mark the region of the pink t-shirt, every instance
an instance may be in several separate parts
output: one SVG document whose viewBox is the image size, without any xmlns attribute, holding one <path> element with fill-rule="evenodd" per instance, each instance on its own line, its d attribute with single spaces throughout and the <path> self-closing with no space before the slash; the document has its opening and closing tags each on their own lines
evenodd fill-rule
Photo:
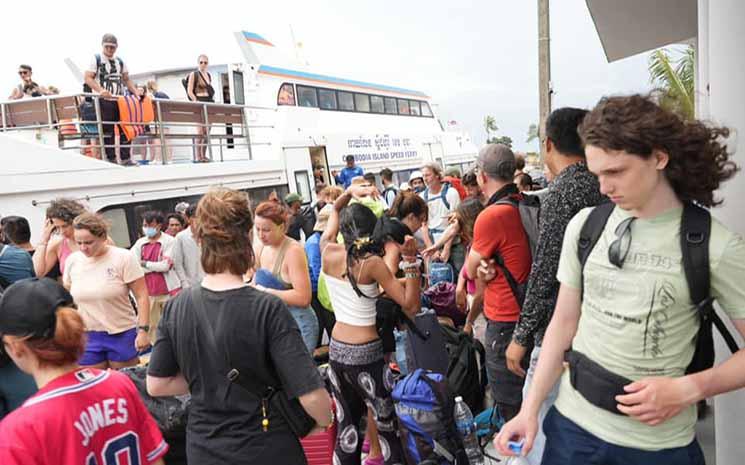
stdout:
<svg viewBox="0 0 745 465">
<path fill-rule="evenodd" d="M 468 294 L 473 295 L 476 293 L 476 283 L 474 279 L 469 279 L 465 265 L 461 270 L 460 274 L 464 277 L 466 284 L 466 290 Z"/>
<path fill-rule="evenodd" d="M 164 274 L 159 272 L 151 272 L 145 274 L 145 279 L 148 290 L 149 296 L 157 296 L 168 295 L 169 293 Z M 142 245 L 141 259 L 144 261 L 155 262 L 163 261 L 163 257 L 161 251 L 161 244 L 158 242 L 149 242 Z"/>
<path fill-rule="evenodd" d="M 117 334 L 135 327 L 137 322 L 135 311 L 129 299 L 129 284 L 144 276 L 144 274 L 136 257 L 127 250 L 113 246 L 108 246 L 105 255 L 94 257 L 87 257 L 80 251 L 74 252 L 68 257 L 63 278 L 65 286 L 69 288 L 81 316 L 88 331 L 105 331 L 111 334 Z"/>
</svg>

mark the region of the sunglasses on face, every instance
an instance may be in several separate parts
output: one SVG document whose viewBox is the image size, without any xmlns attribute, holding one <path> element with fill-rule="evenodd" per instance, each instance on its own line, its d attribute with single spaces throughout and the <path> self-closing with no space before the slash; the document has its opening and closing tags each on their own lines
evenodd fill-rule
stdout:
<svg viewBox="0 0 745 465">
<path fill-rule="evenodd" d="M 616 228 L 615 232 L 616 238 L 610 245 L 608 251 L 608 256 L 610 263 L 620 269 L 621 269 L 626 258 L 629 252 L 632 238 L 631 231 L 631 226 L 636 218 L 634 217 L 629 217 L 621 222 Z"/>
<path fill-rule="evenodd" d="M 208 62 L 206 61 L 200 61 L 199 64 L 208 64 Z"/>
<path fill-rule="evenodd" d="M 18 74 L 24 76 L 22 75 L 27 75 L 30 73 L 27 71 L 19 71 Z"/>
</svg>

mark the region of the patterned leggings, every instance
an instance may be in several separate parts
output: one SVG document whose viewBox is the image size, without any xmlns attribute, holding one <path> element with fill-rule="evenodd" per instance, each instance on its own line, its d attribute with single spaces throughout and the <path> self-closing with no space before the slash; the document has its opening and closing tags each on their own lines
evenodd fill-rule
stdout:
<svg viewBox="0 0 745 465">
<path fill-rule="evenodd" d="M 332 387 L 332 394 L 337 406 L 338 434 L 333 463 L 335 465 L 359 465 L 361 460 L 362 438 L 359 431 L 360 421 L 369 406 L 373 413 L 378 428 L 379 438 L 385 464 L 390 465 L 403 463 L 403 452 L 397 429 L 397 422 L 391 392 L 393 388 L 393 376 L 384 360 L 382 341 L 378 340 L 359 345 L 343 343 L 332 339 L 329 346 L 330 368 L 328 373 Z"/>
</svg>

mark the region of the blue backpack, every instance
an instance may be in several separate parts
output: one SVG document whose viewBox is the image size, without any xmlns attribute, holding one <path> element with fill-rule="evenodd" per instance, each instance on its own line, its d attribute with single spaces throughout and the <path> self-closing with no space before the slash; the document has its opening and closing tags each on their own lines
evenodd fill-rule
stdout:
<svg viewBox="0 0 745 465">
<path fill-rule="evenodd" d="M 453 414 L 455 404 L 454 396 L 444 375 L 417 369 L 397 383 L 392 393 L 399 424 L 399 430 L 404 448 L 404 453 L 408 464 L 445 465 L 459 465 L 468 463 L 462 444 L 456 429 Z"/>
</svg>

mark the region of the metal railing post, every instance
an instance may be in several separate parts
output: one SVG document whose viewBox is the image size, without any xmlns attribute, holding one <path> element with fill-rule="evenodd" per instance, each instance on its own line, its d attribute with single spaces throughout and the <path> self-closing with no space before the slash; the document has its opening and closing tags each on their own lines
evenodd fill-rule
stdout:
<svg viewBox="0 0 745 465">
<path fill-rule="evenodd" d="M 96 115 L 96 122 L 98 130 L 99 148 L 99 155 L 101 156 L 101 160 L 108 159 L 108 157 L 105 152 L 105 146 L 102 117 L 101 111 L 100 100 L 99 96 L 93 96 L 94 102 L 94 107 Z"/>
<path fill-rule="evenodd" d="M 51 130 L 54 129 L 54 125 L 52 115 L 52 99 L 47 97 L 46 101 L 46 105 L 48 120 L 49 129 Z"/>
<path fill-rule="evenodd" d="M 244 133 L 244 137 L 246 141 L 248 149 L 249 160 L 253 160 L 252 153 L 251 141 L 250 137 L 249 128 L 247 123 L 246 110 L 247 109 L 243 108 L 241 114 L 242 112 L 242 124 Z"/>
<path fill-rule="evenodd" d="M 166 140 L 165 136 L 160 102 L 156 100 L 156 110 L 158 121 L 157 123 L 161 145 L 160 152 L 161 150 L 161 159 L 163 165 L 167 164 L 167 153 Z"/>
<path fill-rule="evenodd" d="M 202 102 L 202 107 L 204 120 L 205 138 L 206 142 L 209 152 L 209 157 L 211 161 L 214 161 L 213 156 L 213 151 L 211 142 L 209 122 L 207 104 Z M 222 158 L 221 156 L 221 161 L 223 161 Z"/>
<path fill-rule="evenodd" d="M 6 103 L 0 104 L 0 112 L 2 120 L 2 130 L 4 133 L 7 129 L 7 123 L 6 104 L 4 104 Z"/>
</svg>

